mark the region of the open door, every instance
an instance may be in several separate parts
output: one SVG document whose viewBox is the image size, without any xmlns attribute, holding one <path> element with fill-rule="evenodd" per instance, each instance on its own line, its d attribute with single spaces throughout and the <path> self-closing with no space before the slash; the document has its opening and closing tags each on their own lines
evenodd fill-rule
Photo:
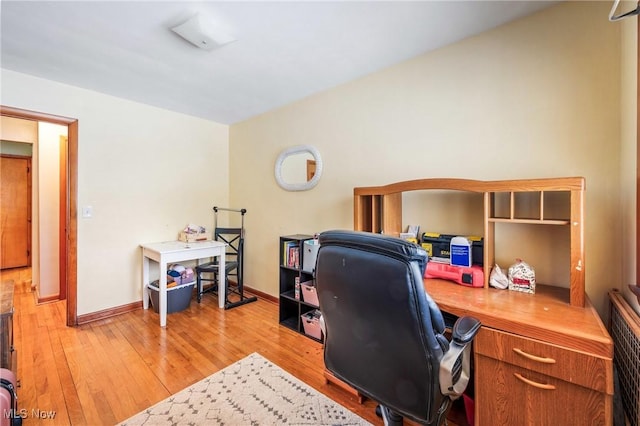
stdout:
<svg viewBox="0 0 640 426">
<path fill-rule="evenodd" d="M 312 181 L 310 180 L 314 177 L 316 170 L 316 161 L 314 160 L 307 160 L 306 163 L 306 175 L 307 181 Z"/>
<path fill-rule="evenodd" d="M 0 158 L 0 191 L 1 195 L 0 206 L 0 269 L 4 269 L 31 266 L 31 158 L 19 156 L 3 155 Z"/>
</svg>

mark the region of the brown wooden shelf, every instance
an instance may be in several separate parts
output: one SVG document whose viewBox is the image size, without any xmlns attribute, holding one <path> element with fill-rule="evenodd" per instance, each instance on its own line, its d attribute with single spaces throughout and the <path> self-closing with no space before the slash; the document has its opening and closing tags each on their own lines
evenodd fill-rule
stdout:
<svg viewBox="0 0 640 426">
<path fill-rule="evenodd" d="M 354 188 L 354 229 L 364 231 L 397 235 L 402 231 L 402 192 L 425 190 L 443 190 L 479 193 L 483 194 L 483 210 L 476 213 L 483 216 L 484 236 L 484 287 L 488 288 L 491 269 L 495 263 L 495 226 L 499 224 L 569 226 L 570 251 L 569 278 L 569 302 L 570 306 L 585 307 L 584 220 L 584 193 L 586 186 L 584 177 L 551 178 L 490 181 L 450 178 L 421 179 L 395 183 L 382 186 Z M 562 214 L 549 210 L 549 204 L 561 206 Z M 532 213 L 522 213 L 528 209 L 519 206 L 531 204 Z"/>
<path fill-rule="evenodd" d="M 571 224 L 569 220 L 561 220 L 539 219 L 521 219 L 517 218 L 513 219 L 509 218 L 489 218 L 487 221 L 497 223 L 508 223 L 523 224 L 546 225 L 567 225 Z"/>
</svg>

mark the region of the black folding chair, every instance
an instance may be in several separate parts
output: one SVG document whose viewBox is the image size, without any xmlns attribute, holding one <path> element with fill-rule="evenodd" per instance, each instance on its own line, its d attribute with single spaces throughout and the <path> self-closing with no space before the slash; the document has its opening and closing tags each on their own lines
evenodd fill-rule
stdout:
<svg viewBox="0 0 640 426">
<path fill-rule="evenodd" d="M 244 215 L 247 209 L 240 209 L 240 210 L 216 207 L 213 207 L 215 217 L 214 240 L 226 243 L 225 264 L 225 270 L 223 275 L 220 270 L 217 257 L 211 262 L 196 266 L 197 292 L 197 300 L 199 304 L 204 293 L 212 292 L 219 293 L 220 277 L 224 277 L 225 295 L 225 309 L 229 309 L 250 302 L 256 301 L 258 297 L 245 297 L 243 286 L 244 222 Z M 236 228 L 217 227 L 218 222 L 217 215 L 220 210 L 232 211 L 241 213 L 242 221 L 242 227 Z M 229 296 L 233 294 L 240 296 L 231 301 Z M 203 287 L 206 282 L 212 283 L 206 288 Z M 232 282 L 230 276 L 235 279 Z"/>
</svg>

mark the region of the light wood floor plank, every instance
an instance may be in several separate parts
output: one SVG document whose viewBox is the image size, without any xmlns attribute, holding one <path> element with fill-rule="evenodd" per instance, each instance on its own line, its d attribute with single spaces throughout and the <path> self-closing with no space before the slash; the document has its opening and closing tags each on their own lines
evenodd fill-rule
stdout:
<svg viewBox="0 0 640 426">
<path fill-rule="evenodd" d="M 194 299 L 188 309 L 168 315 L 166 328 L 159 327 L 159 316 L 152 310 L 139 310 L 77 327 L 65 327 L 66 306 L 64 301 L 36 305 L 28 274 L 21 273 L 16 280 L 14 337 L 18 355 L 19 398 L 20 408 L 27 409 L 28 417 L 23 421 L 25 426 L 76 425 L 114 425 L 252 353 L 257 352 L 319 391 L 376 425 L 383 424 L 375 414 L 375 402 L 369 401 L 360 404 L 355 397 L 333 385 L 325 384 L 323 373 L 324 366 L 321 344 L 278 324 L 278 305 L 262 299 L 230 310 L 218 309 L 216 295 L 205 295 L 200 305 Z M 40 419 L 32 416 L 32 410 L 57 413 L 54 419 Z M 13 280 L 2 270 L 0 278 Z"/>
</svg>

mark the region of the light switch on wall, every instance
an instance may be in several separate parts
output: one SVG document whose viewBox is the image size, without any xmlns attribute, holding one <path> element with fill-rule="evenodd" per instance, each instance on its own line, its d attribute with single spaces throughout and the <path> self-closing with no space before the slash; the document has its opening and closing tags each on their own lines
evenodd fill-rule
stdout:
<svg viewBox="0 0 640 426">
<path fill-rule="evenodd" d="M 93 210 L 92 206 L 84 206 L 82 209 L 82 217 L 85 218 L 91 218 L 93 214 Z"/>
</svg>

